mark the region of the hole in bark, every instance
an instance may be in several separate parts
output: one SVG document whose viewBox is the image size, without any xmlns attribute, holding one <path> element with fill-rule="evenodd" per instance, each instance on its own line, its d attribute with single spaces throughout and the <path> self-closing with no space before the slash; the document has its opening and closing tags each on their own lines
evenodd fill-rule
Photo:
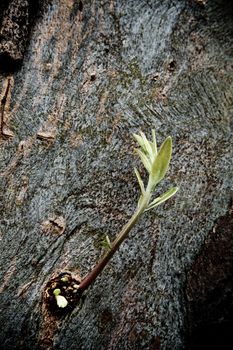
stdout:
<svg viewBox="0 0 233 350">
<path fill-rule="evenodd" d="M 157 81 L 159 80 L 159 75 L 157 72 L 152 78 L 152 80 L 156 82 Z"/>
<path fill-rule="evenodd" d="M 83 3 L 84 2 L 80 1 L 79 2 L 78 8 L 81 13 L 83 10 Z"/>
<path fill-rule="evenodd" d="M 70 15 L 70 20 L 73 21 L 74 19 L 78 14 L 78 12 L 82 12 L 83 10 L 83 3 L 81 0 L 79 1 L 74 1 L 73 4 Z"/>
<path fill-rule="evenodd" d="M 174 71 L 176 67 L 176 63 L 175 60 L 171 60 L 168 65 L 168 70 L 170 71 Z"/>
<path fill-rule="evenodd" d="M 65 272 L 60 274 L 56 277 L 50 280 L 47 284 L 45 288 L 45 292 L 44 296 L 45 302 L 50 312 L 57 315 L 61 315 L 66 314 L 72 311 L 76 307 L 80 306 L 81 298 L 81 294 L 78 289 L 80 281 L 72 276 L 70 272 Z M 57 289 L 61 290 L 59 296 L 63 296 L 67 300 L 68 304 L 66 307 L 62 308 L 58 307 L 56 298 L 53 291 Z"/>
<path fill-rule="evenodd" d="M 90 81 L 92 81 L 92 82 L 96 80 L 96 74 L 94 73 L 92 73 L 90 77 Z"/>
<path fill-rule="evenodd" d="M 11 58 L 9 54 L 5 52 L 1 52 L 3 53 L 0 53 L 0 73 L 4 73 L 9 74 L 13 73 L 19 70 L 21 66 L 22 60 L 18 59 L 18 60 Z"/>
</svg>

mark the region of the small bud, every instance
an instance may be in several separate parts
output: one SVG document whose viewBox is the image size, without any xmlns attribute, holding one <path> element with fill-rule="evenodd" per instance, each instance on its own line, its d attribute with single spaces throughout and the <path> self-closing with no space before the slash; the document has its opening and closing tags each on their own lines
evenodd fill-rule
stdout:
<svg viewBox="0 0 233 350">
<path fill-rule="evenodd" d="M 57 303 L 58 307 L 63 308 L 65 308 L 68 304 L 68 302 L 64 296 L 58 295 L 56 296 L 55 296 Z"/>
<path fill-rule="evenodd" d="M 61 293 L 61 290 L 58 288 L 56 288 L 53 292 L 54 295 L 57 296 Z"/>
<path fill-rule="evenodd" d="M 73 287 L 73 288 L 78 289 L 79 289 L 79 285 L 78 284 L 74 284 Z"/>
<path fill-rule="evenodd" d="M 63 277 L 62 276 L 61 281 L 65 283 L 68 282 L 68 277 L 66 276 L 67 277 Z"/>
</svg>

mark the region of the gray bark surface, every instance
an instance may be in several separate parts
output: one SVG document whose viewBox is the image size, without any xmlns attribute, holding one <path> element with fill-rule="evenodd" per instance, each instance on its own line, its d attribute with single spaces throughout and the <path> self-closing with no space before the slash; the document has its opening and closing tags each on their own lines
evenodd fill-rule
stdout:
<svg viewBox="0 0 233 350">
<path fill-rule="evenodd" d="M 198 284 L 191 288 L 196 269 L 192 270 L 195 260 L 220 217 L 230 218 L 233 212 L 229 210 L 232 182 L 232 115 L 233 109 L 232 68 L 232 5 L 227 1 L 114 0 L 108 1 L 64 1 L 52 0 L 35 25 L 20 70 L 0 76 L 1 122 L 0 157 L 0 309 L 0 335 L 1 349 L 111 350 L 124 349 L 187 349 L 187 337 L 194 321 L 192 302 L 199 291 Z M 133 213 L 140 192 L 132 169 L 138 162 L 133 151 L 135 145 L 131 133 L 142 130 L 149 136 L 152 127 L 156 129 L 159 145 L 168 134 L 173 137 L 174 148 L 170 171 L 159 192 L 177 184 L 181 188 L 174 198 L 143 217 L 107 267 L 87 292 L 82 306 L 63 316 L 54 315 L 48 311 L 44 301 L 45 287 L 49 280 L 60 273 L 68 271 L 77 278 L 85 276 L 104 252 L 100 242 L 107 233 L 111 241 Z M 205 275 L 205 260 L 197 273 Z M 227 260 L 232 262 L 231 248 Z M 227 281 L 233 273 L 227 270 Z M 212 274 L 210 263 L 206 273 Z M 202 282 L 208 284 L 211 277 Z"/>
</svg>

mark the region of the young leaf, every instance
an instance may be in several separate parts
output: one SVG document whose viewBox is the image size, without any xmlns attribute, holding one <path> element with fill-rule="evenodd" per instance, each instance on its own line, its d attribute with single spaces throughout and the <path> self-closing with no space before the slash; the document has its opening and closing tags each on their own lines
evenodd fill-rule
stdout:
<svg viewBox="0 0 233 350">
<path fill-rule="evenodd" d="M 136 140 L 139 145 L 143 150 L 145 152 L 147 152 L 146 147 L 145 145 L 142 137 L 136 134 L 133 134 L 133 136 Z"/>
<path fill-rule="evenodd" d="M 149 160 L 146 156 L 141 150 L 137 149 L 134 150 L 138 153 L 138 154 L 141 159 L 141 160 L 145 167 L 149 174 L 151 171 L 151 164 Z"/>
<path fill-rule="evenodd" d="M 163 143 L 159 151 L 157 156 L 154 161 L 152 165 L 151 173 L 153 181 L 156 184 L 161 181 L 164 177 L 168 169 L 169 163 L 171 158 L 172 148 L 172 141 L 171 137 L 168 137 Z"/>
<path fill-rule="evenodd" d="M 146 149 L 146 153 L 148 154 L 151 161 L 152 163 L 154 159 L 154 155 L 153 150 L 151 144 L 148 140 L 143 132 L 140 132 L 142 138 Z"/>
<path fill-rule="evenodd" d="M 139 172 L 136 167 L 135 169 L 134 167 L 134 171 L 136 175 L 138 181 L 142 194 L 146 193 L 145 192 L 145 188 Z"/>
<path fill-rule="evenodd" d="M 173 187 L 175 188 L 172 188 L 166 192 L 161 196 L 156 198 L 156 199 L 152 201 L 146 209 L 145 211 L 147 211 L 151 209 L 156 207 L 170 198 L 178 191 L 178 187 Z"/>
<path fill-rule="evenodd" d="M 106 234 L 104 239 L 101 241 L 101 245 L 107 250 L 110 250 L 112 247 L 111 242 L 108 235 Z"/>
<path fill-rule="evenodd" d="M 152 141 L 153 139 L 152 146 L 155 158 L 157 155 L 157 145 L 156 140 L 155 131 L 153 128 L 152 133 Z"/>
</svg>

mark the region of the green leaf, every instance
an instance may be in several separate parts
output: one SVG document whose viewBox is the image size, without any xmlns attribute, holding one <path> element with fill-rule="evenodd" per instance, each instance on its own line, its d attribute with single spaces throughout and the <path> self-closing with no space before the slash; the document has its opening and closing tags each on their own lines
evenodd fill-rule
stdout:
<svg viewBox="0 0 233 350">
<path fill-rule="evenodd" d="M 151 144 L 148 140 L 143 132 L 140 132 L 142 138 L 146 149 L 146 153 L 148 154 L 151 161 L 152 163 L 155 157 L 154 156 L 153 150 Z"/>
<path fill-rule="evenodd" d="M 142 194 L 146 193 L 145 192 L 145 188 L 139 172 L 136 167 L 135 169 L 134 167 L 134 171 L 136 175 L 138 181 Z"/>
<path fill-rule="evenodd" d="M 163 142 L 163 143 L 159 151 L 157 156 L 154 161 L 152 165 L 151 174 L 153 181 L 156 184 L 160 182 L 164 177 L 168 169 L 169 163 L 171 158 L 172 148 L 172 140 L 170 136 Z"/>
<path fill-rule="evenodd" d="M 141 159 L 141 160 L 145 167 L 149 174 L 151 171 L 151 164 L 149 160 L 145 154 L 139 149 L 135 149 L 135 150 L 138 154 Z"/>
<path fill-rule="evenodd" d="M 152 201 L 146 209 L 145 211 L 147 211 L 151 209 L 156 207 L 170 198 L 178 191 L 178 187 L 173 187 L 175 188 L 172 188 L 166 192 L 161 196 L 156 198 L 156 199 Z"/>
<path fill-rule="evenodd" d="M 107 251 L 111 249 L 112 247 L 112 245 L 108 235 L 106 234 L 103 240 L 100 242 L 102 247 L 104 247 Z"/>
<path fill-rule="evenodd" d="M 133 134 L 133 136 L 136 140 L 139 145 L 143 150 L 145 153 L 146 151 L 146 146 L 145 145 L 142 137 L 136 134 Z"/>
<path fill-rule="evenodd" d="M 155 158 L 157 155 L 157 145 L 155 133 L 155 131 L 153 128 L 152 133 L 152 141 L 153 139 L 152 146 Z"/>
<path fill-rule="evenodd" d="M 68 301 L 67 300 L 64 296 L 58 295 L 56 297 L 55 295 L 58 307 L 63 308 L 64 308 L 68 305 Z"/>
<path fill-rule="evenodd" d="M 106 235 L 105 238 L 105 244 L 106 248 L 111 249 L 112 245 L 111 246 L 111 242 L 108 235 Z"/>
</svg>

